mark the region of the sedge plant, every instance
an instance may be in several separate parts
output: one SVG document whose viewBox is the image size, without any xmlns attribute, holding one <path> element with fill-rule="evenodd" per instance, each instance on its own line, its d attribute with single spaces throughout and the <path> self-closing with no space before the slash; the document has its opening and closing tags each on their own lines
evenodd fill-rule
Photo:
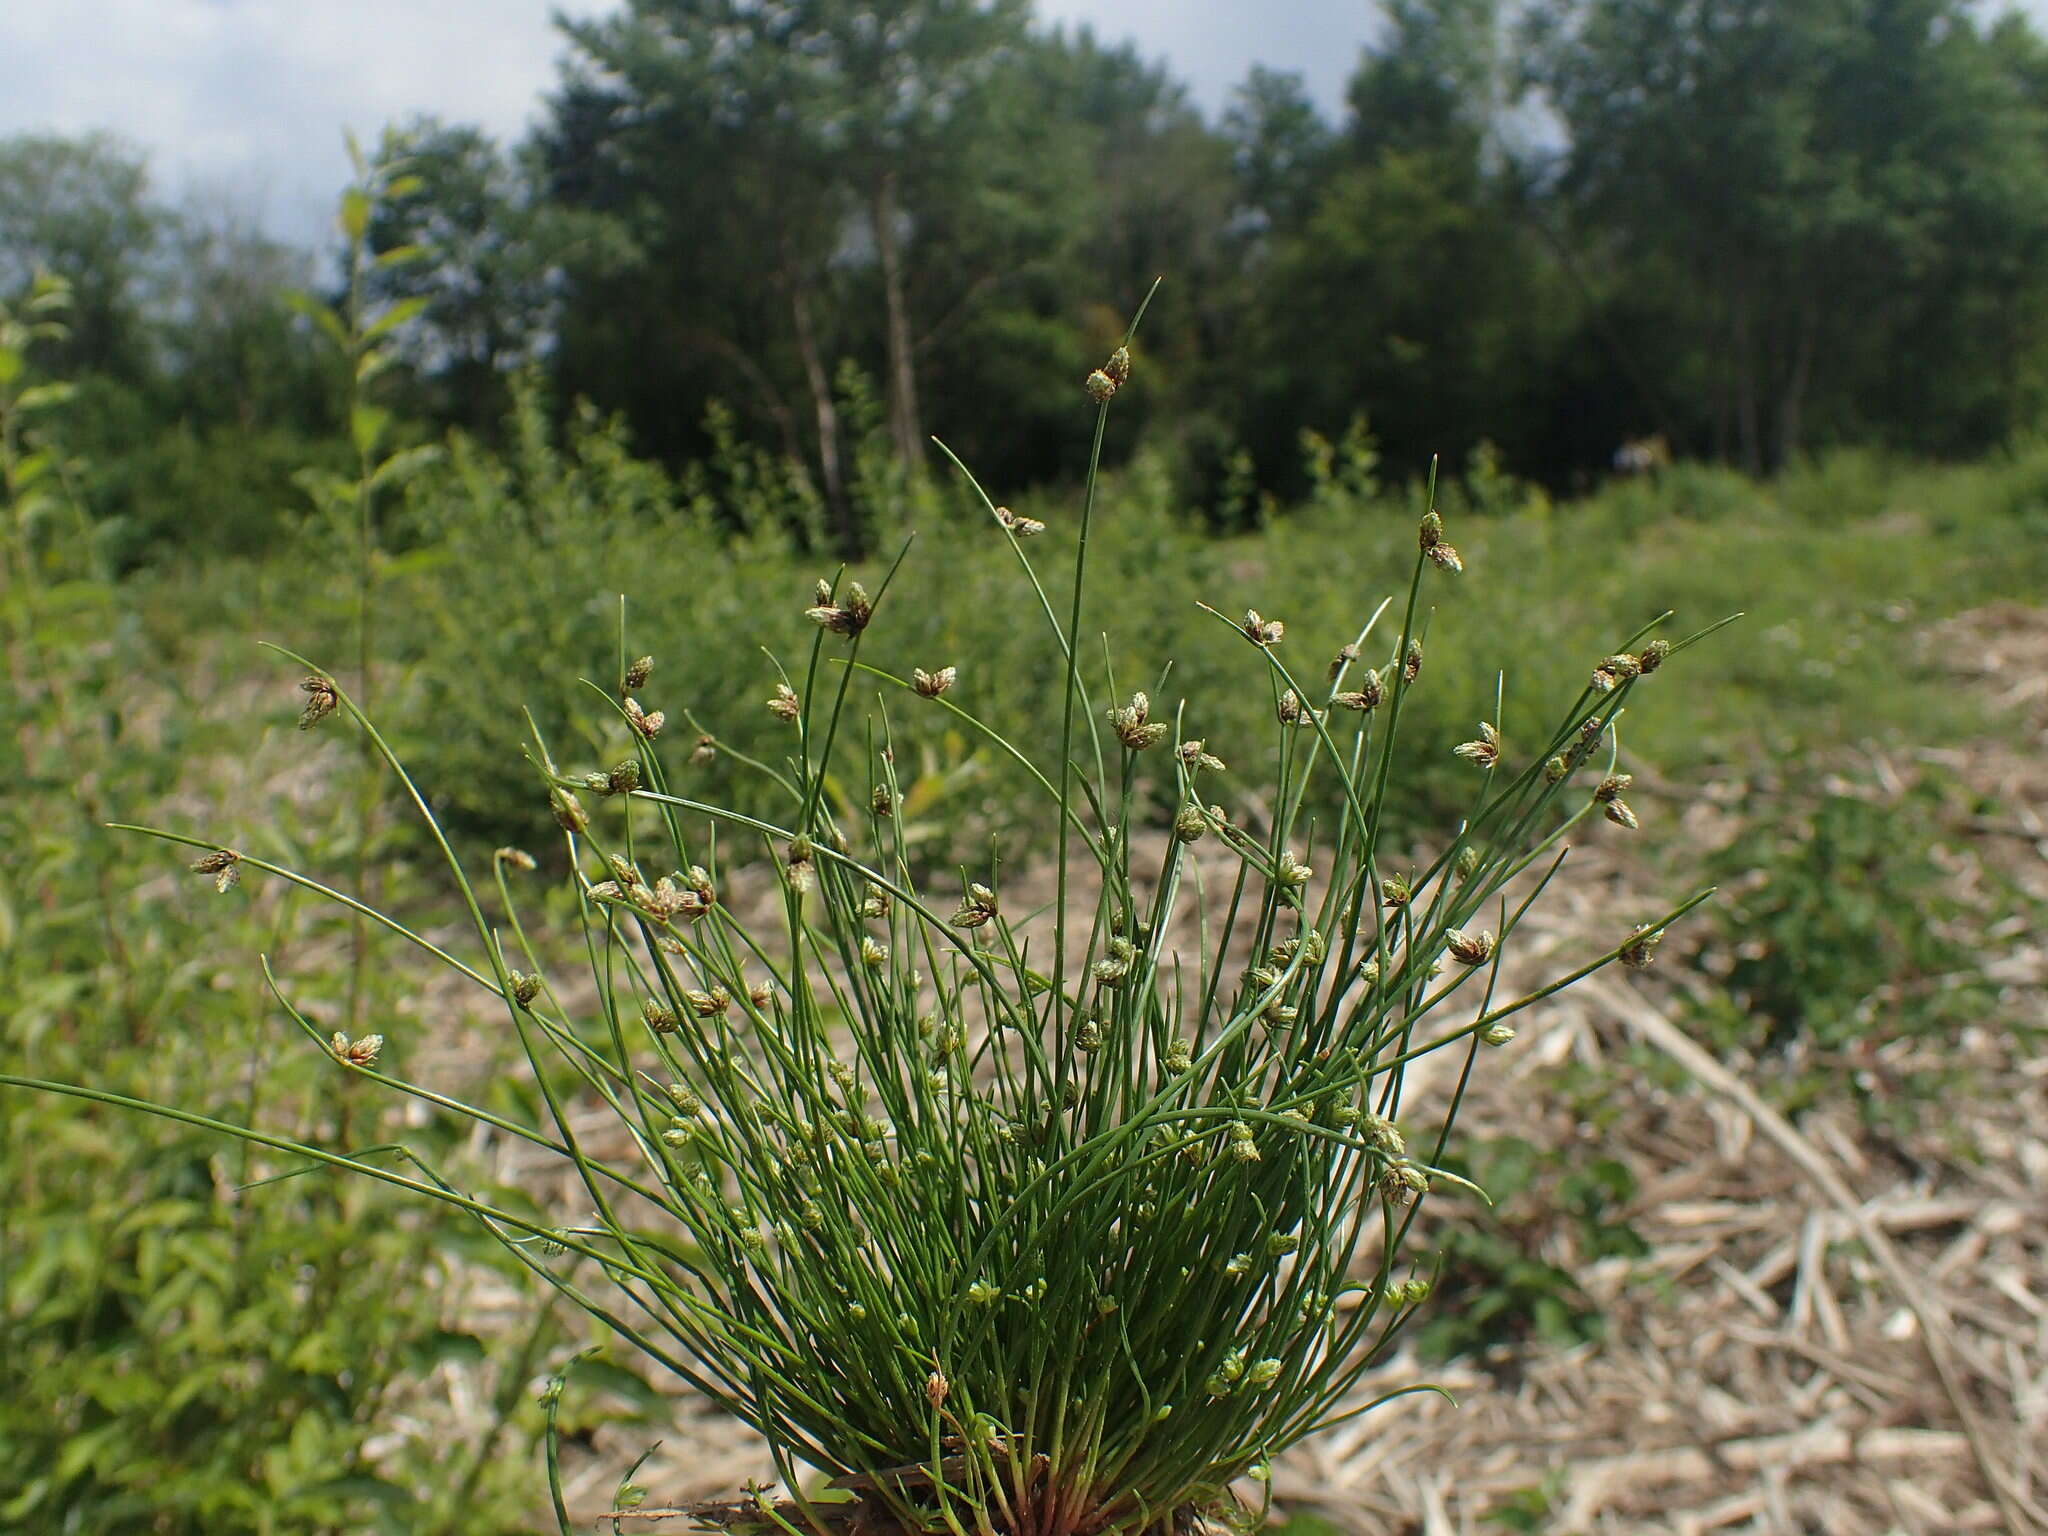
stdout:
<svg viewBox="0 0 2048 1536">
<path fill-rule="evenodd" d="M 1101 450 L 1116 395 L 1128 387 L 1135 325 L 1087 383 L 1095 435 L 1067 587 L 1033 558 L 1047 530 L 963 482 L 1016 558 L 1022 600 L 1057 636 L 1067 696 L 1057 741 L 1013 741 L 975 711 L 972 667 L 888 668 L 868 654 L 888 625 L 892 564 L 869 590 L 843 572 L 811 594 L 815 640 L 766 701 L 789 729 L 784 761 L 750 763 L 779 789 L 780 816 L 750 816 L 677 790 L 661 712 L 645 707 L 654 663 L 622 649 L 611 698 L 626 751 L 613 766 L 578 773 L 532 745 L 574 879 L 586 975 L 555 969 L 515 896 L 531 858 L 501 849 L 486 881 L 470 873 L 372 719 L 328 672 L 306 686 L 380 755 L 439 842 L 473 937 L 466 946 L 366 911 L 499 1006 L 532 1076 L 528 1121 L 384 1070 L 381 1037 L 328 1034 L 278 992 L 287 1012 L 337 1068 L 552 1152 L 575 1177 L 576 1205 L 541 1217 L 474 1197 L 416 1157 L 408 1167 L 278 1138 L 273 1148 L 412 1189 L 470 1213 L 543 1285 L 763 1435 L 782 1476 L 715 1515 L 719 1523 L 787 1533 L 891 1528 L 966 1536 L 1127 1536 L 1188 1530 L 1239 1507 L 1232 1488 L 1303 1437 L 1376 1406 L 1360 1384 L 1429 1297 L 1410 1233 L 1425 1200 L 1468 1188 L 1442 1168 L 1466 1088 L 1525 1011 L 1604 965 L 1645 963 L 1664 928 L 1705 896 L 1637 926 L 1543 985 L 1510 989 L 1502 963 L 1582 823 L 1637 824 L 1615 765 L 1615 726 L 1630 695 L 1695 640 L 1626 639 L 1550 726 L 1505 733 L 1498 712 L 1469 743 L 1430 745 L 1472 782 L 1470 812 L 1426 855 L 1394 844 L 1387 790 L 1438 584 L 1463 567 L 1433 506 L 1422 518 L 1413 576 L 1322 664 L 1300 665 L 1281 619 L 1211 610 L 1242 639 L 1247 685 L 1271 692 L 1272 778 L 1233 791 L 1250 749 L 1200 737 L 1201 700 L 1162 707 L 1091 659 L 1088 556 Z M 921 709 L 1014 759 L 1057 828 L 1051 899 L 1033 904 L 1000 861 L 939 873 L 920 868 L 903 833 L 894 749 L 901 723 Z M 285 879 L 349 902 L 313 876 L 181 833 L 159 833 L 202 851 L 201 873 Z M 683 755 L 724 750 L 701 726 Z M 1175 813 L 1145 825 L 1162 788 Z"/>
</svg>

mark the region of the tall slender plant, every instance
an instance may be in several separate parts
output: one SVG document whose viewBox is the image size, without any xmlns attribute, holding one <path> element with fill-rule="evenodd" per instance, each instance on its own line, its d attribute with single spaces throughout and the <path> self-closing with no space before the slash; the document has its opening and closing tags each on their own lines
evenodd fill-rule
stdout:
<svg viewBox="0 0 2048 1536">
<path fill-rule="evenodd" d="M 1522 923 L 1589 820 L 1634 829 L 1614 733 L 1629 696 L 1696 639 L 1627 638 L 1547 729 L 1493 719 L 1451 753 L 1473 777 L 1471 811 L 1426 855 L 1389 845 L 1388 788 L 1408 696 L 1424 683 L 1425 586 L 1463 569 L 1432 504 L 1406 591 L 1379 604 L 1324 668 L 1293 664 L 1283 621 L 1220 611 L 1270 695 L 1277 739 L 1274 779 L 1226 811 L 1232 775 L 1200 730 L 1201 699 L 1165 708 L 1088 659 L 1088 543 L 1110 408 L 1130 383 L 1136 322 L 1087 385 L 1096 431 L 1063 617 L 1031 554 L 1044 527 L 997 504 L 961 469 L 1063 654 L 1067 700 L 1057 743 L 1013 742 L 972 709 L 977 663 L 892 670 L 867 656 L 905 550 L 870 590 L 843 571 L 811 594 L 815 641 L 766 702 L 792 733 L 784 762 L 752 764 L 782 790 L 786 812 L 762 819 L 677 792 L 660 749 L 666 717 L 643 704 L 655 665 L 622 647 L 615 710 L 627 751 L 610 767 L 575 773 L 532 744 L 575 879 L 589 984 L 559 988 L 515 894 L 530 858 L 501 849 L 486 883 L 472 876 L 359 699 L 321 672 L 327 697 L 404 787 L 442 853 L 475 939 L 460 949 L 294 870 L 179 831 L 154 834 L 203 851 L 195 869 L 284 879 L 340 899 L 495 999 L 532 1075 L 537 1115 L 524 1121 L 382 1069 L 383 1038 L 323 1031 L 276 986 L 283 1009 L 339 1068 L 553 1153 L 576 1175 L 577 1207 L 539 1218 L 478 1199 L 416 1156 L 408 1169 L 223 1125 L 259 1144 L 416 1191 L 473 1214 L 538 1281 L 764 1435 L 782 1481 L 715 1513 L 721 1522 L 789 1533 L 885 1527 L 993 1536 L 1179 1532 L 1234 1507 L 1232 1485 L 1305 1436 L 1374 1407 L 1356 1389 L 1429 1295 L 1410 1253 L 1415 1216 L 1432 1193 L 1466 1187 L 1443 1167 L 1458 1110 L 1486 1049 L 1510 1044 L 1516 1017 L 1604 965 L 1645 963 L 1663 930 L 1704 896 L 1622 932 L 1554 981 L 1512 989 L 1502 966 Z M 937 882 L 919 874 L 903 831 L 895 760 L 899 708 L 933 711 L 1021 764 L 1060 830 L 1051 909 L 1033 912 L 998 857 Z M 736 868 L 758 858 L 772 873 L 773 917 L 751 922 L 728 897 Z M 1171 786 L 1171 825 L 1145 833 L 1146 786 Z M 593 1108 L 617 1121 L 608 1153 L 586 1129 Z M 136 1104 L 88 1085 L 39 1085 L 90 1099 Z M 1413 1069 L 1441 1053 L 1453 1070 L 1422 1081 Z"/>
<path fill-rule="evenodd" d="M 371 160 L 352 134 L 345 139 L 353 175 L 338 202 L 336 225 L 343 242 L 344 286 L 333 302 L 299 291 L 288 296 L 294 308 L 311 319 L 342 365 L 346 427 L 356 466 L 353 477 L 313 468 L 300 472 L 298 482 L 324 520 L 328 537 L 348 549 L 353 608 L 355 691 L 360 707 L 369 708 L 376 693 L 374 630 L 379 576 L 381 503 L 440 452 L 432 445 L 392 446 L 393 412 L 374 398 L 376 381 L 400 360 L 396 344 L 405 326 L 419 317 L 430 301 L 421 295 L 374 305 L 369 281 L 373 272 L 402 268 L 426 256 L 418 246 L 397 246 L 378 253 L 370 250 L 370 227 L 380 204 L 416 193 L 421 184 L 402 157 L 386 154 Z M 373 844 L 382 792 L 382 762 L 365 739 L 355 801 L 355 853 L 351 895 L 359 910 L 372 901 Z M 360 1025 L 371 953 L 371 926 L 358 910 L 352 928 L 347 1017 L 352 1029 Z M 311 677 L 302 685 L 308 697 L 301 724 L 317 724 L 331 701 L 323 677 Z"/>
</svg>

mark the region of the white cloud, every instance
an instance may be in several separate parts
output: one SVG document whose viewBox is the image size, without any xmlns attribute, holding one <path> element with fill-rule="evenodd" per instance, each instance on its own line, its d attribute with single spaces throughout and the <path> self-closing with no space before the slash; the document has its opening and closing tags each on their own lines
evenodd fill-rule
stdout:
<svg viewBox="0 0 2048 1536">
<path fill-rule="evenodd" d="M 1231 88 L 1243 81 L 1254 62 L 1302 74 L 1311 96 L 1332 116 L 1340 109 L 1344 88 L 1357 63 L 1360 48 L 1373 29 L 1378 7 L 1369 0 L 1039 0 L 1038 13 L 1047 20 L 1090 24 L 1105 43 L 1134 39 L 1146 58 L 1166 58 L 1176 74 L 1189 83 L 1198 102 L 1213 113 L 1227 102 Z"/>
<path fill-rule="evenodd" d="M 0 132 L 112 130 L 150 153 L 161 191 L 174 197 L 191 188 L 261 217 L 275 233 L 303 241 L 321 238 L 346 170 L 343 130 L 372 141 L 384 125 L 422 112 L 481 125 L 505 141 L 519 137 L 553 82 L 563 42 L 549 19 L 556 8 L 578 16 L 611 10 L 612 0 L 0 0 Z M 1377 11 L 1372 0 L 1039 0 L 1044 19 L 1091 23 L 1106 42 L 1134 38 L 1146 56 L 1165 59 L 1213 113 L 1256 60 L 1303 74 L 1311 94 L 1334 116 Z M 2041 24 L 2048 0 L 2026 0 L 2021 8 Z"/>
<path fill-rule="evenodd" d="M 439 0 L 428 6 L 413 0 L 68 0 L 64 4 L 0 5 L 0 132 L 109 130 L 149 152 L 163 192 L 195 186 L 253 208 L 279 233 L 311 239 L 321 231 L 346 170 L 345 130 L 371 142 L 385 124 L 420 113 L 479 123 L 502 138 L 517 138 L 552 82 L 561 44 L 549 16 L 557 8 L 581 15 L 602 8 L 599 0 Z"/>
</svg>

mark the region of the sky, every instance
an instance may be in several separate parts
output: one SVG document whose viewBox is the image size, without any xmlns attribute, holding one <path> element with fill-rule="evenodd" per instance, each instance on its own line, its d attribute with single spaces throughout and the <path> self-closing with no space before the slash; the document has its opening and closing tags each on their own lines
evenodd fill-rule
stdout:
<svg viewBox="0 0 2048 1536">
<path fill-rule="evenodd" d="M 0 0 L 0 133 L 111 131 L 148 154 L 159 197 L 221 208 L 297 244 L 322 242 L 347 168 L 342 136 L 350 128 L 370 144 L 384 125 L 422 113 L 481 125 L 507 143 L 521 137 L 553 82 L 562 44 L 551 14 L 590 15 L 614 8 L 611 0 Z M 1092 24 L 1105 40 L 1134 39 L 1147 58 L 1164 59 L 1213 115 L 1254 62 L 1301 73 L 1311 94 L 1333 117 L 1375 13 L 1374 0 L 1037 0 L 1043 20 Z M 2039 25 L 2048 22 L 2048 0 L 2020 0 Z"/>
<path fill-rule="evenodd" d="M 345 131 L 371 144 L 385 124 L 430 112 L 450 122 L 477 122 L 506 142 L 521 136 L 553 82 L 562 44 L 551 14 L 590 15 L 614 8 L 607 0 L 57 0 L 0 0 L 0 133 L 110 131 L 147 152 L 159 196 L 226 206 L 280 237 L 308 244 L 322 237 L 346 172 Z M 1164 58 L 1213 114 L 1254 61 L 1302 73 L 1310 90 L 1333 114 L 1371 20 L 1372 0 L 1038 0 L 1044 20 L 1091 23 L 1105 40 L 1134 39 L 1147 58 Z"/>
</svg>

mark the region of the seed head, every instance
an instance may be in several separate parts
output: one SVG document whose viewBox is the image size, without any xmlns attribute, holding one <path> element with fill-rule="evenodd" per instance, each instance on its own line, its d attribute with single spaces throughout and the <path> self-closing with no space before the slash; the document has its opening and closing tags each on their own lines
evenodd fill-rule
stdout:
<svg viewBox="0 0 2048 1536">
<path fill-rule="evenodd" d="M 1659 638 L 1649 642 L 1635 658 L 1638 671 L 1641 675 L 1647 675 L 1657 670 L 1668 657 L 1672 649 L 1670 641 Z"/>
<path fill-rule="evenodd" d="M 641 787 L 641 768 L 637 759 L 623 759 L 604 774 L 593 774 L 586 777 L 585 785 L 594 792 L 607 796 L 632 793 Z"/>
<path fill-rule="evenodd" d="M 516 847 L 503 846 L 494 851 L 494 859 L 500 864 L 524 872 L 532 872 L 538 867 L 531 855 Z"/>
<path fill-rule="evenodd" d="M 623 701 L 623 710 L 631 727 L 642 736 L 651 740 L 658 736 L 665 723 L 665 713 L 661 711 L 646 712 L 634 697 L 628 696 Z"/>
<path fill-rule="evenodd" d="M 1645 969 L 1653 962 L 1655 951 L 1662 938 L 1662 931 L 1653 929 L 1648 925 L 1637 925 L 1632 930 L 1629 938 L 1621 948 L 1619 957 L 1625 965 L 1633 969 Z"/>
<path fill-rule="evenodd" d="M 697 1018 L 710 1018 L 723 1015 L 730 1007 L 731 997 L 724 987 L 715 985 L 707 990 L 686 989 L 682 994 L 684 1003 Z"/>
<path fill-rule="evenodd" d="M 667 1087 L 665 1091 L 671 1103 L 682 1116 L 694 1116 L 700 1113 L 703 1107 L 701 1099 L 686 1083 L 672 1082 Z"/>
<path fill-rule="evenodd" d="M 829 632 L 847 637 L 857 637 L 867 626 L 872 616 L 872 604 L 863 586 L 858 582 L 850 583 L 845 596 L 835 602 L 830 585 L 820 580 L 815 594 L 817 601 L 806 612 L 806 616 Z"/>
<path fill-rule="evenodd" d="M 340 701 L 332 681 L 316 673 L 303 679 L 298 687 L 308 696 L 298 722 L 299 730 L 309 729 L 335 712 Z"/>
<path fill-rule="evenodd" d="M 1103 1040 L 1103 1032 L 1100 1022 L 1092 1016 L 1082 1020 L 1075 1033 L 1075 1047 L 1083 1053 L 1092 1053 L 1100 1048 Z"/>
<path fill-rule="evenodd" d="M 560 826 L 569 833 L 582 834 L 588 830 L 587 816 L 573 792 L 558 787 L 550 790 L 550 805 L 552 813 Z"/>
<path fill-rule="evenodd" d="M 624 685 L 629 690 L 637 690 L 644 687 L 649 679 L 655 661 L 651 655 L 644 655 L 631 662 L 627 667 L 624 674 Z"/>
<path fill-rule="evenodd" d="M 778 718 L 786 722 L 794 722 L 801 713 L 801 700 L 786 683 L 777 683 L 774 694 L 766 703 L 767 709 Z"/>
<path fill-rule="evenodd" d="M 998 911 L 997 897 L 990 887 L 977 883 L 970 883 L 962 902 L 950 921 L 953 926 L 969 929 L 976 929 L 984 926 L 994 919 Z"/>
<path fill-rule="evenodd" d="M 748 999 L 756 1009 L 764 1012 L 771 1007 L 774 997 L 773 985 L 764 979 L 748 984 L 747 991 Z"/>
<path fill-rule="evenodd" d="M 1406 906 L 1412 898 L 1413 892 L 1412 884 L 1406 876 L 1395 874 L 1384 878 L 1380 881 L 1382 904 L 1388 908 L 1398 908 Z"/>
<path fill-rule="evenodd" d="M 1423 658 L 1423 648 L 1419 638 L 1411 637 L 1407 644 L 1402 663 L 1402 674 L 1405 681 L 1412 683 L 1419 677 Z"/>
<path fill-rule="evenodd" d="M 1245 1378 L 1247 1386 L 1256 1390 L 1262 1390 L 1272 1385 L 1281 1373 L 1284 1364 L 1280 1359 L 1268 1357 L 1257 1361 L 1248 1368 Z"/>
<path fill-rule="evenodd" d="M 865 889 L 861 911 L 862 918 L 870 920 L 883 920 L 889 916 L 892 903 L 888 891 L 879 885 L 869 882 Z"/>
<path fill-rule="evenodd" d="M 1397 1205 L 1408 1205 L 1418 1196 L 1427 1192 L 1429 1187 L 1427 1175 L 1405 1157 L 1395 1157 L 1380 1175 L 1379 1188 L 1383 1197 Z"/>
<path fill-rule="evenodd" d="M 690 756 L 692 766 L 703 767 L 714 761 L 717 756 L 717 744 L 715 736 L 702 734 L 697 739 Z"/>
<path fill-rule="evenodd" d="M 1604 778 L 1594 791 L 1593 798 L 1602 803 L 1612 803 L 1633 784 L 1633 776 L 1626 773 L 1617 773 Z"/>
<path fill-rule="evenodd" d="M 1106 404 L 1116 393 L 1118 385 L 1108 372 L 1102 369 L 1097 369 L 1090 372 L 1085 381 L 1084 387 L 1089 399 L 1098 404 Z"/>
<path fill-rule="evenodd" d="M 340 1060 L 348 1064 L 363 1068 L 371 1067 L 377 1062 L 385 1038 L 378 1034 L 367 1035 L 351 1041 L 345 1033 L 337 1032 L 331 1038 L 330 1047 L 334 1055 Z"/>
<path fill-rule="evenodd" d="M 1255 1136 L 1248 1123 L 1234 1120 L 1227 1128 L 1227 1141 L 1229 1153 L 1233 1160 L 1242 1163 L 1250 1163 L 1262 1160 Z"/>
<path fill-rule="evenodd" d="M 1108 715 L 1120 740 L 1128 750 L 1137 751 L 1148 749 L 1164 739 L 1168 732 L 1166 723 L 1149 721 L 1149 699 L 1146 693 L 1140 691 L 1133 694 L 1128 705 L 1109 709 Z"/>
<path fill-rule="evenodd" d="M 870 799 L 871 809 L 876 816 L 883 818 L 893 817 L 895 809 L 894 796 L 889 786 L 885 783 L 877 785 L 872 789 Z"/>
<path fill-rule="evenodd" d="M 1322 713 L 1304 704 L 1292 688 L 1282 693 L 1276 703 L 1276 714 L 1280 724 L 1311 727 L 1323 718 Z"/>
<path fill-rule="evenodd" d="M 1463 571 L 1462 561 L 1456 549 L 1442 539 L 1443 524 L 1440 516 L 1433 508 L 1424 515 L 1419 528 L 1419 546 L 1422 553 L 1441 569 L 1454 573 Z"/>
<path fill-rule="evenodd" d="M 519 1006 L 524 1007 L 531 1004 L 541 991 L 542 981 L 538 975 L 513 970 L 508 972 L 511 997 Z"/>
<path fill-rule="evenodd" d="M 1480 738 L 1462 743 L 1453 749 L 1454 755 L 1483 768 L 1492 768 L 1498 764 L 1500 756 L 1500 737 L 1497 728 L 1488 722 L 1481 721 L 1479 726 Z"/>
<path fill-rule="evenodd" d="M 1119 986 L 1128 978 L 1136 958 L 1136 947 L 1127 939 L 1119 936 L 1109 939 L 1107 956 L 1095 963 L 1091 973 L 1098 985 L 1105 987 Z"/>
<path fill-rule="evenodd" d="M 1496 941 L 1492 932 L 1483 930 L 1474 935 L 1453 927 L 1446 932 L 1447 949 L 1453 959 L 1466 966 L 1475 966 L 1485 963 L 1492 956 Z"/>
<path fill-rule="evenodd" d="M 1351 662 L 1355 661 L 1360 655 L 1358 645 L 1346 641 L 1337 651 L 1330 665 L 1328 675 L 1331 682 L 1336 682 Z"/>
<path fill-rule="evenodd" d="M 1165 1071 L 1176 1076 L 1186 1072 L 1191 1068 L 1193 1061 L 1192 1045 L 1186 1039 L 1178 1038 L 1170 1042 L 1161 1060 L 1161 1064 Z"/>
<path fill-rule="evenodd" d="M 1604 658 L 1595 668 L 1590 678 L 1591 685 L 1595 690 L 1603 693 L 1611 691 L 1620 683 L 1640 675 L 1642 668 L 1637 658 L 1626 653 L 1618 653 Z"/>
<path fill-rule="evenodd" d="M 1290 849 L 1283 852 L 1275 868 L 1274 882 L 1283 887 L 1297 889 L 1306 885 L 1314 872 L 1312 867 L 1297 860 Z"/>
<path fill-rule="evenodd" d="M 1483 1029 L 1480 1035 L 1481 1042 L 1486 1046 L 1496 1048 L 1503 1047 L 1512 1042 L 1516 1035 L 1515 1029 L 1504 1022 L 1496 1022 Z"/>
<path fill-rule="evenodd" d="M 1641 667 L 1636 657 L 1627 653 L 1619 653 L 1605 657 L 1599 665 L 1601 670 L 1606 671 L 1618 681 L 1625 681 L 1640 675 Z"/>
<path fill-rule="evenodd" d="M 228 849 L 219 849 L 204 855 L 189 866 L 193 872 L 213 876 L 216 892 L 224 894 L 239 882 L 239 865 L 241 856 L 238 852 Z"/>
<path fill-rule="evenodd" d="M 1127 347 L 1119 345 L 1104 365 L 1102 370 L 1116 386 L 1120 387 L 1129 381 L 1132 362 L 1131 355 Z"/>
<path fill-rule="evenodd" d="M 1367 1111 L 1361 1114 L 1361 1129 L 1366 1139 L 1376 1148 L 1392 1158 L 1404 1158 L 1406 1149 L 1405 1138 L 1393 1121 L 1375 1112 Z"/>
<path fill-rule="evenodd" d="M 947 666 L 934 673 L 927 673 L 921 669 L 913 669 L 913 690 L 921 697 L 936 698 L 952 687 L 957 677 L 957 667 Z"/>
<path fill-rule="evenodd" d="M 890 951 L 887 946 L 871 936 L 863 936 L 860 952 L 863 965 L 870 969 L 878 969 L 887 963 Z"/>
<path fill-rule="evenodd" d="M 1454 862 L 1454 869 L 1460 878 L 1469 879 L 1477 872 L 1483 861 L 1483 857 L 1478 847 L 1468 844 L 1460 850 Z"/>
<path fill-rule="evenodd" d="M 1018 538 L 1034 537 L 1044 532 L 1046 524 L 1037 519 L 1013 513 L 1009 508 L 1000 506 L 995 509 L 995 516 L 1000 525 Z"/>
<path fill-rule="evenodd" d="M 1557 784 L 1570 775 L 1572 766 L 1564 755 L 1552 755 L 1544 764 L 1544 776 L 1547 783 Z"/>
<path fill-rule="evenodd" d="M 1191 803 L 1181 807 L 1175 817 L 1173 835 L 1179 843 L 1192 844 L 1201 840 L 1208 830 L 1208 820 L 1200 805 Z"/>
<path fill-rule="evenodd" d="M 1248 610 L 1240 626 L 1247 638 L 1255 644 L 1269 648 L 1280 643 L 1285 636 L 1285 624 L 1278 620 L 1264 620 L 1256 610 Z"/>
<path fill-rule="evenodd" d="M 928 1376 L 925 1385 L 925 1395 L 932 1408 L 936 1410 L 942 1406 L 950 1392 L 950 1382 L 936 1367 Z"/>
<path fill-rule="evenodd" d="M 1225 771 L 1226 764 L 1218 757 L 1205 750 L 1205 743 L 1200 738 L 1182 741 L 1176 749 L 1180 761 L 1192 771 L 1207 770 L 1215 772 Z"/>
<path fill-rule="evenodd" d="M 1629 831 L 1639 830 L 1639 819 L 1626 802 L 1619 799 L 1614 799 L 1605 802 L 1604 815 L 1608 821 Z"/>
</svg>

